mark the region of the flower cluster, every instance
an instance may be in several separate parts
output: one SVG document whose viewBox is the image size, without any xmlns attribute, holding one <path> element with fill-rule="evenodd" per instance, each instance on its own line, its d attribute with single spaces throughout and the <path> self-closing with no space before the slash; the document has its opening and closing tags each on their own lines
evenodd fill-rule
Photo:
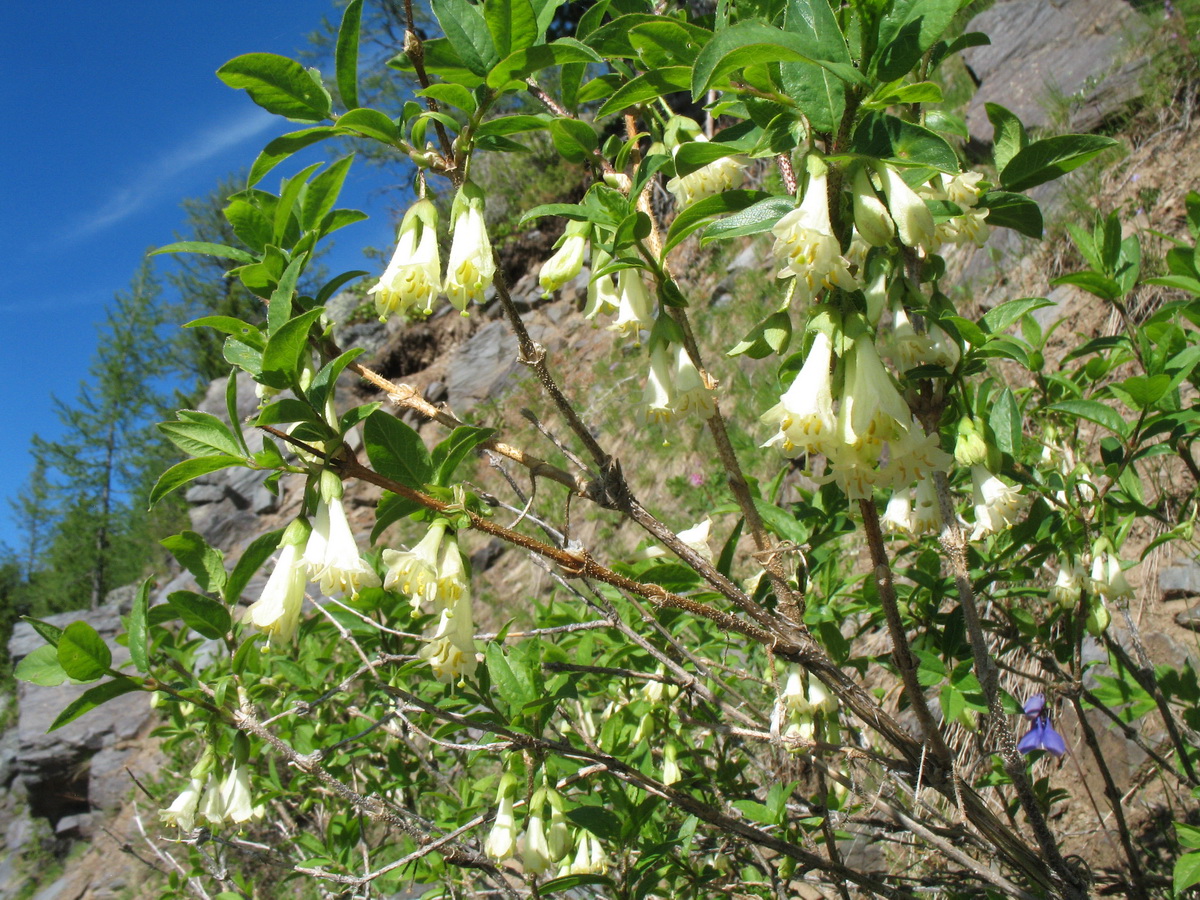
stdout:
<svg viewBox="0 0 1200 900">
<path fill-rule="evenodd" d="M 438 623 L 426 636 L 420 655 L 429 662 L 437 679 L 447 683 L 473 675 L 477 666 L 469 575 L 455 535 L 449 531 L 449 523 L 444 519 L 436 519 L 420 542 L 410 551 L 385 550 L 381 558 L 387 569 L 383 584 L 386 589 L 398 591 L 408 596 L 415 612 L 433 611 L 438 614 Z"/>
<path fill-rule="evenodd" d="M 773 253 L 783 266 L 776 275 L 780 279 L 795 278 L 794 300 L 801 303 L 812 301 L 823 289 L 837 287 L 850 291 L 859 287 L 832 229 L 829 212 L 827 173 L 823 163 L 810 156 L 810 167 L 813 171 L 800 206 L 782 217 L 772 230 L 776 238 Z"/>
<path fill-rule="evenodd" d="M 705 421 L 715 413 L 715 402 L 712 394 L 684 345 L 677 345 L 670 348 L 659 342 L 650 352 L 650 369 L 643 395 L 642 419 L 647 422 L 666 423 L 685 415 L 694 414 Z"/>
<path fill-rule="evenodd" d="M 467 182 L 460 189 L 453 203 L 451 213 L 451 244 L 445 279 L 440 279 L 440 263 L 437 240 L 437 212 L 431 201 L 423 199 L 417 201 L 402 220 L 395 252 L 379 281 L 368 293 L 375 295 L 376 310 L 383 321 L 393 314 L 429 315 L 440 290 L 465 316 L 467 304 L 481 301 L 495 274 L 495 264 L 484 218 L 484 194 L 474 183 Z"/>
<path fill-rule="evenodd" d="M 811 743 L 816 735 L 816 716 L 820 714 L 831 716 L 836 713 L 838 705 L 836 700 L 818 680 L 809 677 L 799 666 L 790 666 L 784 686 L 777 700 L 772 718 L 772 732 L 788 743 Z"/>
<path fill-rule="evenodd" d="M 177 827 L 182 832 L 191 832 L 199 820 L 217 828 L 229 821 L 238 825 L 263 816 L 264 808 L 252 804 L 248 770 L 245 759 L 249 744 L 242 735 L 235 743 L 233 763 L 224 779 L 216 776 L 216 753 L 210 745 L 191 771 L 188 785 L 168 808 L 159 810 L 160 822 Z"/>
</svg>

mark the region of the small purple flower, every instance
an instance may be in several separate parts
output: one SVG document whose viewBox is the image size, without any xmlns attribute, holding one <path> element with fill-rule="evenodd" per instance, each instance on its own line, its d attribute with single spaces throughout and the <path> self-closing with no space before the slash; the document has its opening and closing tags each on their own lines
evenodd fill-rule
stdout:
<svg viewBox="0 0 1200 900">
<path fill-rule="evenodd" d="M 1067 753 L 1064 738 L 1051 726 L 1044 696 L 1039 693 L 1030 697 L 1024 705 L 1023 713 L 1030 721 L 1030 728 L 1017 745 L 1018 751 L 1024 754 L 1040 749 L 1050 753 L 1058 758 Z"/>
<path fill-rule="evenodd" d="M 693 487 L 697 487 L 702 486 L 706 481 L 704 473 L 694 472 L 689 475 L 689 480 Z"/>
</svg>

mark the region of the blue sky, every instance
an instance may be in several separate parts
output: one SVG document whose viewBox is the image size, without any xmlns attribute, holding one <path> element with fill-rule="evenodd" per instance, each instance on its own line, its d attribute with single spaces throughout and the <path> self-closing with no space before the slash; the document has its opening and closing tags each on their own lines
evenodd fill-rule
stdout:
<svg viewBox="0 0 1200 900">
<path fill-rule="evenodd" d="M 11 498 L 19 491 L 32 464 L 28 452 L 30 434 L 57 435 L 52 396 L 71 401 L 86 372 L 106 305 L 115 292 L 125 290 L 148 246 L 170 243 L 182 226 L 181 199 L 206 194 L 221 175 L 248 167 L 264 144 L 274 136 L 299 127 L 260 110 L 241 92 L 228 89 L 213 73 L 223 62 L 244 52 L 265 51 L 294 56 L 323 17 L 340 18 L 330 0 L 211 0 L 202 4 L 153 0 L 125 0 L 119 3 L 51 4 L 6 3 L 0 6 L 0 32 L 8 35 L 0 62 L 0 97 L 9 121 L 0 150 L 4 185 L 0 195 L 0 310 L 6 335 L 0 358 L 0 400 L 0 497 Z M 399 193 L 379 184 L 379 174 L 360 161 L 353 168 L 340 204 L 364 209 L 373 219 L 339 232 L 337 247 L 324 259 L 331 272 L 365 267 L 361 247 L 388 245 L 393 234 L 388 211 L 399 205 Z M 268 176 L 263 186 L 277 190 L 279 177 L 323 157 L 319 146 Z M 6 502 L 0 509 L 0 541 L 13 546 L 17 539 Z"/>
</svg>

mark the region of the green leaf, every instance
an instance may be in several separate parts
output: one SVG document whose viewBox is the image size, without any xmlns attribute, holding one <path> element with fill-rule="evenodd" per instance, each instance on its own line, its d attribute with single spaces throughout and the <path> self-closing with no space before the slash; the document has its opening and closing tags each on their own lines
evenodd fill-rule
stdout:
<svg viewBox="0 0 1200 900">
<path fill-rule="evenodd" d="M 18 617 L 28 624 L 34 629 L 36 633 L 53 646 L 57 645 L 63 633 L 62 629 L 50 623 L 25 615 Z"/>
<path fill-rule="evenodd" d="M 88 712 L 121 695 L 141 689 L 141 683 L 129 677 L 122 676 L 89 689 L 64 709 L 46 731 L 51 732 L 73 721 Z"/>
<path fill-rule="evenodd" d="M 502 59 L 515 52 L 528 48 L 536 41 L 538 34 L 537 17 L 530 0 L 485 0 L 483 13 L 498 57 Z"/>
<path fill-rule="evenodd" d="M 219 78 L 234 89 L 244 89 L 255 103 L 272 113 L 296 120 L 317 122 L 329 118 L 332 110 L 331 97 L 320 82 L 319 77 L 315 77 L 298 62 L 282 56 L 266 53 L 251 53 L 234 58 L 216 70 Z"/>
<path fill-rule="evenodd" d="M 226 583 L 227 575 L 224 566 L 224 555 L 221 551 L 210 546 L 199 533 L 191 531 L 186 531 L 160 540 L 161 545 L 169 551 L 181 565 L 191 573 L 202 590 L 213 593 L 219 593 Z"/>
<path fill-rule="evenodd" d="M 592 874 L 581 874 L 558 877 L 542 883 L 538 892 L 543 895 L 563 892 L 585 886 L 602 886 L 612 889 L 616 887 L 612 879 L 604 875 Z"/>
<path fill-rule="evenodd" d="M 999 450 L 1015 457 L 1019 454 L 1022 444 L 1023 419 L 1015 398 L 1011 390 L 1005 387 L 995 401 L 989 416 L 989 424 L 996 437 L 996 445 Z"/>
<path fill-rule="evenodd" d="M 301 229 L 308 230 L 316 228 L 333 209 L 346 178 L 354 157 L 348 156 L 334 162 L 328 169 L 312 179 L 302 201 L 300 219 Z"/>
<path fill-rule="evenodd" d="M 336 42 L 335 55 L 335 71 L 337 87 L 342 101 L 346 108 L 351 109 L 358 107 L 357 92 L 357 73 L 362 0 L 350 0 L 344 11 Z"/>
<path fill-rule="evenodd" d="M 383 411 L 377 411 L 368 417 L 364 425 L 363 436 L 368 458 L 377 473 L 414 489 L 418 489 L 428 482 L 432 474 L 432 464 L 424 442 L 416 431 L 393 416 Z"/>
<path fill-rule="evenodd" d="M 953 147 L 941 136 L 926 128 L 891 115 L 879 113 L 873 113 L 864 117 L 855 131 L 852 142 L 853 150 L 864 155 L 925 165 L 949 173 L 957 173 L 959 169 L 958 157 Z"/>
<path fill-rule="evenodd" d="M 997 171 L 1003 171 L 1014 156 L 1028 145 L 1029 141 L 1027 133 L 1019 118 L 1003 106 L 990 102 L 985 104 L 986 114 L 993 127 L 993 147 L 994 161 Z"/>
<path fill-rule="evenodd" d="M 171 467 L 160 476 L 150 494 L 149 501 L 149 508 L 153 508 L 162 498 L 182 486 L 199 477 L 231 466 L 244 465 L 245 461 L 239 457 L 225 456 L 210 456 L 186 460 Z"/>
<path fill-rule="evenodd" d="M 723 76 L 747 66 L 759 66 L 774 62 L 806 63 L 826 69 L 842 80 L 851 84 L 863 84 L 866 80 L 851 65 L 813 59 L 809 54 L 813 48 L 810 42 L 796 34 L 784 32 L 758 21 L 744 21 L 730 27 L 720 30 L 697 56 L 692 79 L 692 95 L 698 102 L 711 87 L 721 86 Z"/>
<path fill-rule="evenodd" d="M 239 319 L 229 316 L 209 316 L 196 319 L 186 323 L 183 327 L 189 328 L 198 327 L 210 327 L 220 332 L 238 337 L 239 341 L 260 350 L 265 346 L 265 339 L 258 328 Z"/>
<path fill-rule="evenodd" d="M 692 204 L 684 209 L 671 224 L 662 251 L 662 257 L 702 226 L 713 216 L 742 211 L 770 197 L 766 192 L 755 190 L 742 190 L 738 189 L 725 191 Z"/>
<path fill-rule="evenodd" d="M 394 146 L 401 138 L 400 128 L 385 113 L 369 108 L 354 108 L 340 116 L 337 122 L 338 131 L 352 133 L 377 140 L 383 143 Z"/>
<path fill-rule="evenodd" d="M 1106 150 L 1117 145 L 1116 140 L 1098 135 L 1061 135 L 1033 142 L 1017 152 L 1001 171 L 1000 178 L 1002 188 L 1011 191 L 1023 191 L 1049 181 L 1056 179 L 1082 165 Z"/>
<path fill-rule="evenodd" d="M 1154 407 L 1171 388 L 1172 380 L 1171 376 L 1166 374 L 1132 376 L 1117 384 L 1110 385 L 1110 391 L 1132 409 L 1139 412 Z"/>
<path fill-rule="evenodd" d="M 306 260 L 302 257 L 297 257 L 289 263 L 279 281 L 268 302 L 267 328 L 269 337 L 274 334 L 291 318 L 292 308 L 292 303 L 300 273 L 304 266 Z"/>
<path fill-rule="evenodd" d="M 925 81 L 913 83 L 892 83 L 884 86 L 864 105 L 873 109 L 880 109 L 903 104 L 935 104 L 942 103 L 944 98 L 940 87 L 934 82 Z"/>
<path fill-rule="evenodd" d="M 324 313 L 324 309 L 318 308 L 301 314 L 283 324 L 268 340 L 262 359 L 262 372 L 259 378 L 264 384 L 280 389 L 290 388 L 298 374 L 301 357 L 308 347 L 308 336 L 312 326 Z"/>
<path fill-rule="evenodd" d="M 229 612 L 224 605 L 210 598 L 191 591 L 182 590 L 173 592 L 167 598 L 167 602 L 187 625 L 202 636 L 212 639 L 221 639 L 231 630 L 232 622 Z"/>
<path fill-rule="evenodd" d="M 67 680 L 68 676 L 58 660 L 56 647 L 48 644 L 39 647 L 24 657 L 17 665 L 13 673 L 16 679 L 37 685 L 53 687 L 61 684 Z"/>
<path fill-rule="evenodd" d="M 1025 315 L 1038 309 L 1056 305 L 1053 301 L 1043 298 L 1023 298 L 1003 302 L 996 306 L 982 317 L 982 325 L 992 334 L 998 335 L 1004 332 Z"/>
<path fill-rule="evenodd" d="M 868 68 L 882 81 L 889 82 L 901 78 L 916 66 L 923 54 L 935 44 L 950 25 L 961 4 L 960 0 L 895 0 L 879 24 L 877 50 Z"/>
<path fill-rule="evenodd" d="M 677 177 L 683 177 L 717 160 L 734 155 L 740 152 L 738 148 L 716 141 L 690 141 L 680 145 L 674 154 L 674 164 Z"/>
<path fill-rule="evenodd" d="M 211 242 L 195 241 L 184 241 L 170 244 L 153 250 L 149 255 L 159 255 L 169 253 L 195 253 L 229 259 L 243 263 L 253 263 L 257 261 L 257 257 L 245 250 Z"/>
<path fill-rule="evenodd" d="M 1050 284 L 1054 286 L 1067 285 L 1078 287 L 1102 299 L 1111 301 L 1119 298 L 1122 294 L 1120 285 L 1115 281 L 1097 272 L 1091 271 L 1084 271 L 1061 276 L 1051 280 Z"/>
<path fill-rule="evenodd" d="M 622 831 L 621 821 L 616 814 L 609 810 L 598 806 L 582 806 L 566 811 L 566 817 L 575 825 L 586 830 L 602 840 L 613 841 L 620 838 Z"/>
<path fill-rule="evenodd" d="M 329 126 L 318 126 L 289 133 L 274 139 L 260 152 L 251 168 L 247 182 L 247 187 L 253 187 L 271 170 L 300 150 L 320 141 L 338 134 L 337 128 Z"/>
<path fill-rule="evenodd" d="M 598 148 L 598 139 L 592 126 L 585 122 L 577 119 L 557 118 L 551 121 L 550 130 L 555 148 L 568 162 L 580 163 L 587 159 Z"/>
<path fill-rule="evenodd" d="M 319 422 L 320 418 L 309 404 L 294 398 L 285 397 L 264 407 L 254 421 L 254 427 L 270 425 L 288 424 L 298 422 Z"/>
<path fill-rule="evenodd" d="M 1048 410 L 1063 412 L 1073 416 L 1091 421 L 1104 427 L 1120 436 L 1125 436 L 1128 430 L 1128 424 L 1117 411 L 1097 401 L 1089 400 L 1066 400 L 1050 405 Z"/>
<path fill-rule="evenodd" d="M 475 131 L 476 136 L 505 135 L 548 129 L 551 119 L 550 115 L 541 114 L 537 115 L 520 115 L 502 116 L 482 123 Z"/>
<path fill-rule="evenodd" d="M 826 69 L 804 63 L 784 62 L 780 64 L 780 80 L 785 92 L 805 113 L 814 129 L 818 131 L 834 131 L 844 114 L 846 89 L 844 81 Z M 807 55 L 844 64 L 851 62 L 845 40 L 828 0 L 790 0 L 785 8 L 784 29 L 800 39 Z"/>
<path fill-rule="evenodd" d="M 176 414 L 182 416 L 185 412 L 189 413 L 188 420 L 184 421 L 158 423 L 157 427 L 179 448 L 193 457 L 211 456 L 224 454 L 233 456 L 240 455 L 242 451 L 238 442 L 228 427 L 218 418 L 210 414 L 194 411 L 182 411 Z"/>
<path fill-rule="evenodd" d="M 1200 849 L 1200 827 L 1188 825 L 1184 823 L 1176 822 L 1174 825 L 1179 843 L 1183 846 L 1192 849 Z"/>
<path fill-rule="evenodd" d="M 496 429 L 471 426 L 457 426 L 450 435 L 436 446 L 431 455 L 431 464 L 434 470 L 431 483 L 441 486 L 449 486 L 459 465 L 475 448 L 489 440 L 496 433 Z"/>
<path fill-rule="evenodd" d="M 112 653 L 98 632 L 88 622 L 78 621 L 67 626 L 60 637 L 57 648 L 57 658 L 60 665 L 69 677 L 81 682 L 88 682 L 97 680 L 110 670 L 112 662 Z"/>
<path fill-rule="evenodd" d="M 492 685 L 509 709 L 515 711 L 534 699 L 527 694 L 521 681 L 514 672 L 509 660 L 498 643 L 488 643 L 485 653 L 485 659 Z"/>
<path fill-rule="evenodd" d="M 597 117 L 605 116 L 662 96 L 689 90 L 692 69 L 688 66 L 670 66 L 644 73 L 634 78 L 614 92 L 596 113 Z"/>
<path fill-rule="evenodd" d="M 377 541 L 386 528 L 397 521 L 423 508 L 417 501 L 406 498 L 389 491 L 384 491 L 376 508 L 376 522 L 371 533 L 371 542 Z"/>
<path fill-rule="evenodd" d="M 989 191 L 979 198 L 978 207 L 989 210 L 986 222 L 992 227 L 1006 227 L 1031 238 L 1040 239 L 1043 234 L 1044 225 L 1039 203 L 1021 194 L 1002 191 Z"/>
<path fill-rule="evenodd" d="M 477 6 L 465 0 L 432 0 L 431 8 L 449 43 L 465 67 L 473 74 L 480 77 L 486 77 L 499 58 L 495 45 L 483 13 Z"/>
<path fill-rule="evenodd" d="M 1173 889 L 1176 896 L 1180 895 L 1185 891 L 1200 882 L 1200 853 L 1189 853 L 1180 856 L 1175 863 L 1173 873 Z"/>
<path fill-rule="evenodd" d="M 234 199 L 224 208 L 223 213 L 238 238 L 257 253 L 263 253 L 267 245 L 274 241 L 274 229 L 272 221 L 264 212 L 246 199 Z"/>
<path fill-rule="evenodd" d="M 259 536 L 244 550 L 229 576 L 224 587 L 222 597 L 231 606 L 238 602 L 247 584 L 258 570 L 278 547 L 284 531 L 280 529 Z"/>
<path fill-rule="evenodd" d="M 150 576 L 141 583 L 135 596 L 128 622 L 128 644 L 131 660 L 139 671 L 144 673 L 148 671 L 149 664 L 148 655 L 148 624 L 149 592 L 155 581 L 154 576 Z"/>
<path fill-rule="evenodd" d="M 740 212 L 731 215 L 707 226 L 702 236 L 702 243 L 761 233 L 772 229 L 782 217 L 796 208 L 795 198 L 784 195 L 778 195 L 760 201 Z"/>
</svg>

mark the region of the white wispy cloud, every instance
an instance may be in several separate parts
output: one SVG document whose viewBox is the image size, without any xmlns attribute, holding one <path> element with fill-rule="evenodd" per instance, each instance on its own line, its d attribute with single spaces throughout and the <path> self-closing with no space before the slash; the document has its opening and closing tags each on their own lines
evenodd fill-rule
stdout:
<svg viewBox="0 0 1200 900">
<path fill-rule="evenodd" d="M 278 118 L 257 107 L 203 130 L 164 152 L 160 157 L 144 166 L 136 179 L 118 187 L 101 207 L 84 215 L 67 233 L 67 240 L 79 240 L 125 220 L 163 197 L 178 178 L 189 170 L 210 160 L 231 148 L 260 134 L 278 122 Z"/>
</svg>

